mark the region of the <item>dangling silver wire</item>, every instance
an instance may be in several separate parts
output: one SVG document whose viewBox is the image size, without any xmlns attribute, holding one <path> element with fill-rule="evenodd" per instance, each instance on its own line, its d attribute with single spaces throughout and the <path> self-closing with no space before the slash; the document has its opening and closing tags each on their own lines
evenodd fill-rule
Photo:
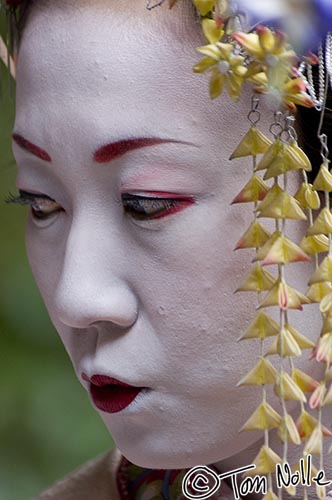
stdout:
<svg viewBox="0 0 332 500">
<path fill-rule="evenodd" d="M 294 125 L 296 120 L 294 116 L 290 115 L 285 117 L 285 126 L 284 131 L 287 136 L 286 140 L 291 143 L 298 140 L 298 135 L 297 133 Z"/>
<path fill-rule="evenodd" d="M 319 72 L 320 84 L 324 88 L 321 111 L 320 119 L 318 128 L 317 132 L 317 136 L 321 145 L 321 150 L 320 152 L 323 162 L 329 162 L 329 157 L 328 138 L 326 134 L 322 132 L 323 128 L 326 111 L 326 107 L 329 88 L 332 83 L 332 62 L 331 58 L 332 54 L 332 36 L 329 32 L 326 38 L 326 44 L 325 55 L 322 49 L 320 50 L 319 57 Z"/>
<path fill-rule="evenodd" d="M 332 34 L 330 31 L 327 35 L 326 40 L 326 45 L 325 62 L 327 75 L 331 89 L 332 91 Z"/>
<path fill-rule="evenodd" d="M 269 129 L 269 130 L 276 140 L 276 139 L 280 138 L 284 130 L 284 126 L 282 124 L 283 113 L 280 111 L 278 111 L 274 113 L 274 121 L 271 125 Z"/>
<path fill-rule="evenodd" d="M 147 0 L 146 8 L 149 10 L 151 10 L 162 5 L 165 1 L 166 0 L 160 0 L 154 4 L 152 6 L 151 4 L 151 0 Z"/>
<path fill-rule="evenodd" d="M 261 114 L 258 110 L 260 101 L 259 97 L 257 95 L 253 95 L 251 99 L 251 109 L 247 116 L 248 119 L 251 124 L 251 125 L 256 126 L 260 120 L 261 118 Z"/>
</svg>

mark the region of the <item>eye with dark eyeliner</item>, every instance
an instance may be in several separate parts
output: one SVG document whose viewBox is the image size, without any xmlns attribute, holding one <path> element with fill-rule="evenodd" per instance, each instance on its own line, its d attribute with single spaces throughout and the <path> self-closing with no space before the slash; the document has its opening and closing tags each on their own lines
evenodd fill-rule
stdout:
<svg viewBox="0 0 332 500">
<path fill-rule="evenodd" d="M 178 212 L 195 203 L 195 200 L 191 197 L 183 197 L 176 195 L 166 197 L 165 194 L 145 196 L 129 193 L 122 193 L 121 200 L 125 214 L 136 220 L 150 220 L 159 219 Z M 6 203 L 11 204 L 27 205 L 30 206 L 32 215 L 36 220 L 45 220 L 64 210 L 56 201 L 47 195 L 30 193 L 26 191 L 19 190 L 19 196 L 14 196 L 11 192 L 5 200 Z"/>
<path fill-rule="evenodd" d="M 49 218 L 59 212 L 64 210 L 55 200 L 48 196 L 43 194 L 38 194 L 30 193 L 25 191 L 19 190 L 19 196 L 15 196 L 10 193 L 5 200 L 6 203 L 11 204 L 27 205 L 30 206 L 32 215 L 35 219 L 42 220 Z"/>
<path fill-rule="evenodd" d="M 123 193 L 121 196 L 124 212 L 129 216 L 137 220 L 148 220 L 159 219 L 178 212 L 193 204 L 195 202 L 193 198 L 176 196 L 172 197 L 145 196 L 127 193 Z"/>
</svg>

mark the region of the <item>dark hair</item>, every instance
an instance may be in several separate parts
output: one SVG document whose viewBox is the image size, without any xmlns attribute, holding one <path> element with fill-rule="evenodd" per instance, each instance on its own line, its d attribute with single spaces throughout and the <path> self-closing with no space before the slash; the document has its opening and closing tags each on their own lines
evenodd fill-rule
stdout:
<svg viewBox="0 0 332 500">
<path fill-rule="evenodd" d="M 310 109 L 299 106 L 297 114 L 299 138 L 299 142 L 301 146 L 310 159 L 313 169 L 309 176 L 312 183 L 317 174 L 320 166 L 322 164 L 321 147 L 321 143 L 318 137 L 318 131 L 321 117 L 321 113 L 313 108 Z M 324 118 L 323 125 L 321 133 L 326 135 L 328 139 L 332 140 L 332 93 L 330 90 L 328 93 Z M 332 151 L 329 152 L 329 160 L 332 161 Z M 331 143 L 330 142 L 332 148 L 332 141 Z"/>
</svg>

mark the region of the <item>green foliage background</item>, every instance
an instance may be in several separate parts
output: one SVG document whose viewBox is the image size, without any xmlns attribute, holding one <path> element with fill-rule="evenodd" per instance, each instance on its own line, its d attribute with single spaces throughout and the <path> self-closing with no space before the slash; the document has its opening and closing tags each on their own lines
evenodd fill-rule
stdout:
<svg viewBox="0 0 332 500">
<path fill-rule="evenodd" d="M 14 100 L 10 99 L 4 65 L 0 64 L 3 97 L 0 103 L 0 276 L 1 280 L 0 295 L 0 500 L 31 500 L 42 490 L 88 459 L 114 446 L 109 434 L 97 413 L 92 409 L 88 396 L 76 379 L 71 364 L 54 328 L 51 324 L 31 274 L 25 253 L 24 242 L 24 225 L 27 207 L 8 205 L 3 202 L 9 191 L 15 193 L 15 163 L 12 156 L 10 136 L 14 120 Z M 3 32 L 4 20 L 0 18 L 0 32 Z"/>
</svg>

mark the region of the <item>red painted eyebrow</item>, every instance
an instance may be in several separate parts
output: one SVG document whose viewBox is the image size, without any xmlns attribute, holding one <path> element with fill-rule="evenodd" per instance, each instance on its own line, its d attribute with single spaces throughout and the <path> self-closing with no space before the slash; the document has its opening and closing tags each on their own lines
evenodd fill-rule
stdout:
<svg viewBox="0 0 332 500">
<path fill-rule="evenodd" d="M 94 161 L 98 163 L 108 163 L 130 151 L 141 148 L 166 143 L 179 143 L 191 145 L 195 145 L 193 143 L 189 142 L 172 139 L 150 138 L 135 138 L 131 139 L 126 139 L 107 144 L 97 149 L 93 155 Z M 51 156 L 44 150 L 28 140 L 21 135 L 13 132 L 12 137 L 15 143 L 23 149 L 29 152 L 35 156 L 45 161 L 50 162 L 52 161 Z"/>
<path fill-rule="evenodd" d="M 105 163 L 110 162 L 116 158 L 117 158 L 132 150 L 139 149 L 145 147 L 152 146 L 164 143 L 179 143 L 188 144 L 192 145 L 192 143 L 171 139 L 151 138 L 131 138 L 133 139 L 120 140 L 116 142 L 110 143 L 100 147 L 95 152 L 93 156 L 94 161 L 98 163 Z"/>
<path fill-rule="evenodd" d="M 52 160 L 49 154 L 44 150 L 38 146 L 34 144 L 22 136 L 18 134 L 15 133 L 11 135 L 13 139 L 18 146 L 34 155 L 35 156 L 45 161 L 49 162 L 53 161 Z"/>
</svg>

